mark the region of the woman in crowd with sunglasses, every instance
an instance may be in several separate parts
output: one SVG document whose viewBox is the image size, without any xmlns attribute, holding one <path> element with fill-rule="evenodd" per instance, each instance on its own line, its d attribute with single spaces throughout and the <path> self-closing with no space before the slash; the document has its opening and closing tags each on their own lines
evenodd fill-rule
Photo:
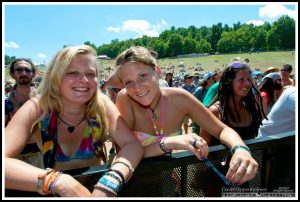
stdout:
<svg viewBox="0 0 300 202">
<path fill-rule="evenodd" d="M 226 178 L 234 184 L 239 183 L 241 184 L 253 178 L 256 174 L 258 170 L 258 163 L 251 157 L 251 153 L 237 133 L 218 119 L 190 93 L 180 88 L 159 88 L 159 79 L 156 72 L 158 66 L 156 61 L 157 53 L 149 50 L 143 47 L 131 47 L 119 55 L 116 60 L 115 71 L 108 81 L 111 85 L 121 86 L 126 87 L 119 92 L 116 103 L 117 106 L 128 125 L 136 136 L 144 146 L 144 157 L 158 156 L 166 153 L 170 153 L 174 150 L 190 150 L 199 159 L 208 157 L 208 147 L 206 141 L 197 135 L 193 134 L 182 135 L 181 128 L 184 117 L 187 116 L 217 138 L 229 148 L 233 151 L 232 164 L 227 173 Z"/>
</svg>

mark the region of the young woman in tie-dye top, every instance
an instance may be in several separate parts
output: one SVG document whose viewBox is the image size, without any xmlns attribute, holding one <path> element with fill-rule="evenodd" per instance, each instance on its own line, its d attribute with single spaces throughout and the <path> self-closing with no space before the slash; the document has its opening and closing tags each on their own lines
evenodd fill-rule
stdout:
<svg viewBox="0 0 300 202">
<path fill-rule="evenodd" d="M 127 182 L 141 159 L 143 154 L 143 149 L 122 118 L 118 110 L 108 97 L 101 93 L 98 87 L 99 70 L 95 58 L 96 54 L 93 48 L 84 45 L 64 48 L 56 54 L 49 66 L 35 97 L 32 98 L 21 107 L 5 129 L 5 156 L 5 188 L 28 191 L 36 191 L 42 195 L 55 194 L 62 196 L 116 196 L 123 183 Z M 111 134 L 120 149 L 109 171 L 98 180 L 93 193 L 69 175 L 62 173 L 61 171 L 83 167 L 100 165 L 107 162 L 105 146 L 105 139 L 107 132 Z M 38 145 L 43 153 L 43 159 L 46 170 L 38 168 L 16 159 L 17 155 L 21 152 L 27 141 L 33 134 L 36 138 Z"/>
</svg>

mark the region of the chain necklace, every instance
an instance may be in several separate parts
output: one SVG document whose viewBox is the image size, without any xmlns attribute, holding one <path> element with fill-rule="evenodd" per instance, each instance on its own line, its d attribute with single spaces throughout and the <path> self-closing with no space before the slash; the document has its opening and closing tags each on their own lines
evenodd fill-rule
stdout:
<svg viewBox="0 0 300 202">
<path fill-rule="evenodd" d="M 160 131 L 161 132 L 157 131 L 157 126 L 156 122 L 155 122 L 157 118 L 155 114 L 153 112 L 155 110 L 153 110 L 150 108 L 148 106 L 147 110 L 148 112 L 153 125 L 154 131 L 155 129 L 155 134 L 158 135 L 164 135 L 164 114 L 163 110 L 164 112 L 163 107 L 163 97 L 161 94 L 160 98 L 162 99 L 161 104 L 161 127 Z M 152 110 L 152 114 L 151 113 L 150 109 L 151 110 Z M 153 113 L 154 115 L 153 117 Z"/>
<path fill-rule="evenodd" d="M 71 133 L 75 130 L 75 126 L 76 127 L 82 123 L 82 122 L 85 118 L 85 115 L 83 118 L 79 123 L 73 126 L 72 126 L 61 119 L 59 115 L 58 118 L 58 119 L 68 126 L 67 128 L 70 134 Z"/>
</svg>

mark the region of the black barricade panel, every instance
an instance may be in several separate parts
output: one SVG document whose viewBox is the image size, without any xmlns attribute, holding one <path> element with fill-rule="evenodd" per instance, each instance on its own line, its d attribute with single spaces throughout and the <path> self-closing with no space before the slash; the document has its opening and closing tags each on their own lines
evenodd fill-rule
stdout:
<svg viewBox="0 0 300 202">
<path fill-rule="evenodd" d="M 247 145 L 251 149 L 253 158 L 259 163 L 259 170 L 257 176 L 248 182 L 238 187 L 230 186 L 223 181 L 219 175 L 207 164 L 199 160 L 190 152 L 181 152 L 172 154 L 172 157 L 164 156 L 144 159 L 136 169 L 130 181 L 124 185 L 123 189 L 119 192 L 118 196 L 123 197 L 228 197 L 251 197 L 286 196 L 295 197 L 295 133 L 291 134 L 281 134 L 264 138 L 245 141 Z M 91 168 L 71 170 L 67 172 L 73 176 L 91 191 L 99 179 L 108 169 L 104 166 L 91 167 Z M 209 162 L 226 177 L 231 156 L 227 148 L 221 145 L 210 147 Z M 33 192 L 25 192 L 5 189 L 5 197 L 28 196 L 41 196 Z M 227 165 L 220 164 L 228 153 Z"/>
</svg>

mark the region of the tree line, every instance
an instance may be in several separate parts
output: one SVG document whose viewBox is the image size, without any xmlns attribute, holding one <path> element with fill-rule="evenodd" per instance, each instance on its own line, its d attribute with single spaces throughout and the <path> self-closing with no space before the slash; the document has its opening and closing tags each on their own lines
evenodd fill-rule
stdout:
<svg viewBox="0 0 300 202">
<path fill-rule="evenodd" d="M 210 27 L 202 26 L 198 28 L 194 26 L 190 26 L 187 28 L 180 27 L 176 29 L 173 25 L 170 30 L 165 30 L 157 37 L 150 37 L 145 35 L 140 38 L 121 41 L 117 39 L 112 40 L 110 44 L 105 44 L 97 46 L 89 41 L 83 43 L 94 48 L 98 55 L 106 55 L 111 58 L 114 58 L 122 52 L 131 46 L 145 46 L 157 52 L 160 58 L 171 57 L 175 57 L 179 55 L 198 53 L 213 53 L 217 52 L 222 53 L 230 53 L 250 51 L 263 51 L 286 50 L 290 50 L 295 49 L 295 20 L 286 15 L 279 18 L 278 20 L 271 24 L 267 22 L 259 26 L 255 26 L 252 24 L 242 24 L 239 22 L 230 27 L 226 23 L 223 27 L 222 23 L 218 23 Z M 5 55 L 5 64 L 9 64 L 12 57 Z"/>
<path fill-rule="evenodd" d="M 219 23 L 211 27 L 201 26 L 199 29 L 194 26 L 190 26 L 187 28 L 178 27 L 177 29 L 173 26 L 168 30 L 163 31 L 158 37 L 143 36 L 142 38 L 132 39 L 121 41 L 117 39 L 112 40 L 110 44 L 103 44 L 98 47 L 88 41 L 84 43 L 91 46 L 96 50 L 98 55 L 106 55 L 112 58 L 114 58 L 120 53 L 131 46 L 144 46 L 150 48 L 158 53 L 160 58 L 169 57 L 175 57 L 179 55 L 197 53 L 213 53 L 217 52 L 222 53 L 232 53 L 242 51 L 263 51 L 286 50 L 295 49 L 295 20 L 287 16 L 281 16 L 278 20 L 271 24 L 267 22 L 259 26 L 255 26 L 252 24 L 242 24 L 239 22 L 230 27 L 226 24 Z"/>
</svg>

